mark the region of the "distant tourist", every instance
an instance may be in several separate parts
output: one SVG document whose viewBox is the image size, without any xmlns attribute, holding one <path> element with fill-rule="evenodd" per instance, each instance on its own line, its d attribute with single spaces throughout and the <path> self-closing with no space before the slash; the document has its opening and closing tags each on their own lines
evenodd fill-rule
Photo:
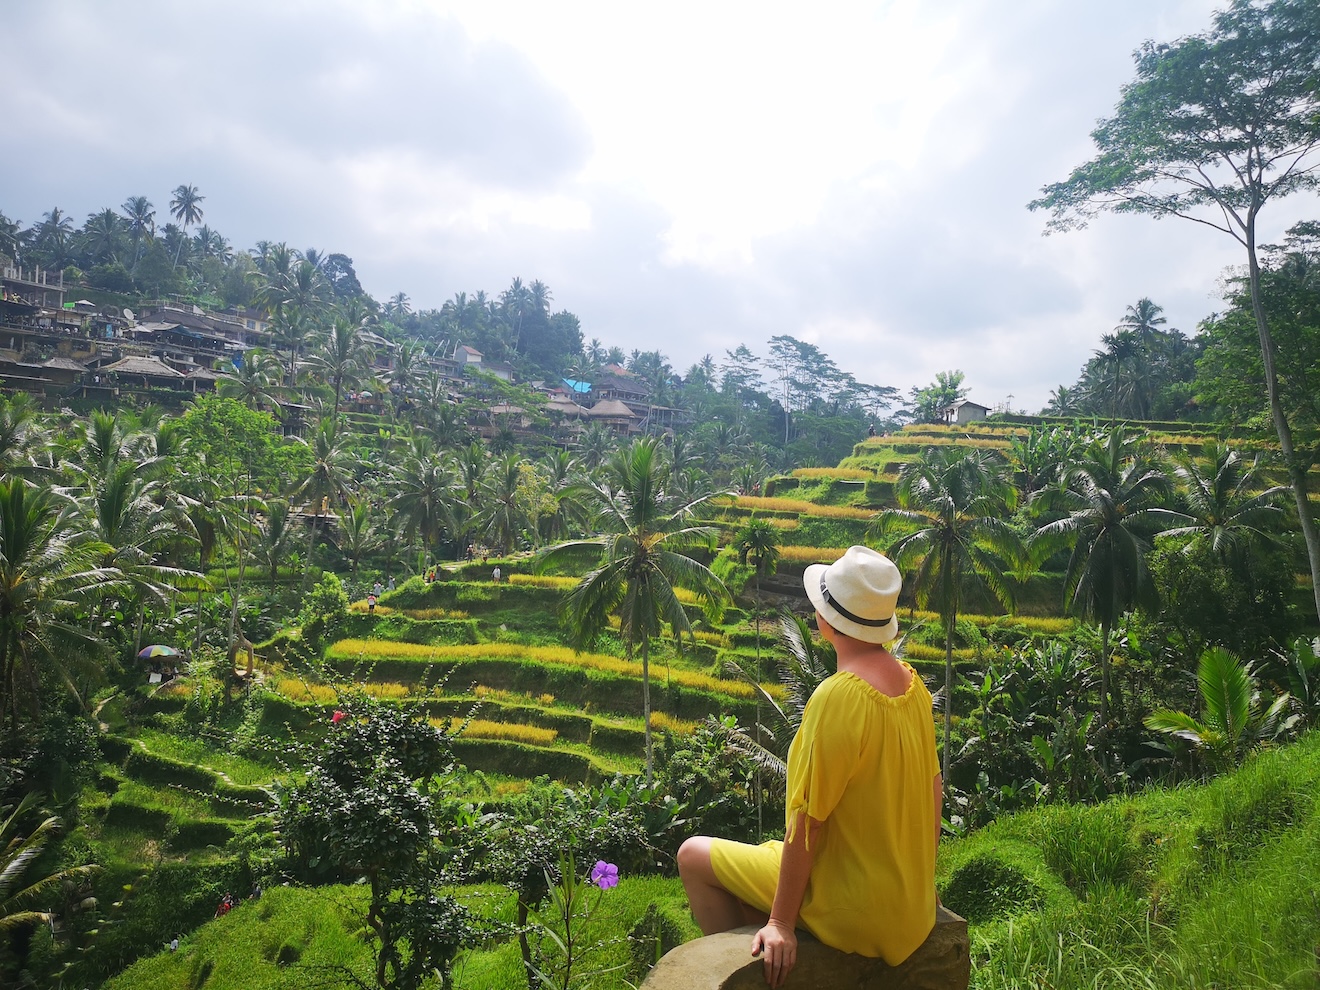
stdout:
<svg viewBox="0 0 1320 990">
<path fill-rule="evenodd" d="M 252 885 L 249 897 L 250 900 L 259 900 L 262 895 L 262 889 L 260 885 L 257 881 L 254 881 Z"/>
<path fill-rule="evenodd" d="M 868 426 L 867 435 L 872 438 L 876 436 L 876 430 L 874 424 L 870 423 Z"/>
<path fill-rule="evenodd" d="M 391 592 L 396 590 L 395 578 L 391 575 L 388 579 L 387 586 L 387 590 Z"/>
<path fill-rule="evenodd" d="M 373 595 L 378 598 L 383 592 L 383 588 L 381 583 L 378 579 L 373 586 Z"/>
<path fill-rule="evenodd" d="M 500 583 L 501 579 L 501 569 L 498 565 L 494 567 L 493 574 L 494 583 Z"/>
<path fill-rule="evenodd" d="M 173 953 L 178 951 L 179 943 L 179 938 L 176 934 L 171 940 L 169 944 L 169 950 Z"/>
<path fill-rule="evenodd" d="M 376 595 L 373 594 L 368 596 L 367 602 L 369 614 L 374 614 L 377 602 Z"/>
</svg>

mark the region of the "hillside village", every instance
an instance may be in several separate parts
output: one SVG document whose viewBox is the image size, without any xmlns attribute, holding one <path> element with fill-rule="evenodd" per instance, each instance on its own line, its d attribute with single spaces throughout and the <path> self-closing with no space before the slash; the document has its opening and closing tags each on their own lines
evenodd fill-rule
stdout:
<svg viewBox="0 0 1320 990">
<path fill-rule="evenodd" d="M 63 273 L 21 268 L 0 256 L 0 389 L 26 392 L 54 402 L 75 397 L 99 402 L 137 399 L 175 407 L 193 394 L 213 390 L 219 378 L 242 364 L 246 352 L 278 346 L 269 316 L 262 311 L 236 308 L 215 313 L 181 302 L 155 301 L 135 310 L 70 298 L 82 287 L 65 283 Z M 618 437 L 660 431 L 684 420 L 680 410 L 650 402 L 652 390 L 646 382 L 619 365 L 609 364 L 587 382 L 568 379 L 527 383 L 542 405 L 533 411 L 504 401 L 487 405 L 488 423 L 498 419 L 524 431 L 532 425 L 531 412 L 548 417 L 561 437 L 575 435 L 591 423 L 600 423 Z M 482 375 L 510 383 L 516 377 L 509 362 L 489 361 L 472 346 L 457 343 L 448 353 L 425 349 L 412 361 L 416 378 L 432 372 L 449 385 L 456 403 Z M 364 327 L 356 335 L 370 357 L 363 380 L 384 379 L 381 395 L 364 386 L 347 394 L 347 410 L 378 413 L 386 400 L 407 401 L 404 386 L 388 382 L 400 345 Z M 300 435 L 306 427 L 306 405 L 280 400 L 281 418 L 289 435 Z"/>
</svg>

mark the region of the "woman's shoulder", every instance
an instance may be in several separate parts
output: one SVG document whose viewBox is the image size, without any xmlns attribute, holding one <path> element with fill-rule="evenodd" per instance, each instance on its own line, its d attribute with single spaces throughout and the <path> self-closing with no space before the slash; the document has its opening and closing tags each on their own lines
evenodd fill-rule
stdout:
<svg viewBox="0 0 1320 990">
<path fill-rule="evenodd" d="M 907 685 L 901 694 L 888 694 L 878 688 L 863 677 L 850 671 L 840 671 L 824 680 L 813 695 L 813 700 L 818 696 L 823 700 L 830 698 L 846 698 L 856 701 L 885 706 L 906 705 L 914 701 L 928 700 L 930 695 L 919 673 L 905 660 L 897 661 L 910 676 Z"/>
</svg>

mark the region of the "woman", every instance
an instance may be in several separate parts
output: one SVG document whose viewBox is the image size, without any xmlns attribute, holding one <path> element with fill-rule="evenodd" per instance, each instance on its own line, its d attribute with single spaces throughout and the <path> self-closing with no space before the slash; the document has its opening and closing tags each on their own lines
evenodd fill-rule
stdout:
<svg viewBox="0 0 1320 990">
<path fill-rule="evenodd" d="M 835 646 L 839 671 L 822 683 L 809 701 L 788 758 L 786 839 L 755 846 L 709 837 L 689 838 L 679 850 L 679 868 L 697 923 L 706 935 L 754 923 L 762 926 L 751 941 L 752 955 L 762 954 L 768 985 L 778 987 L 795 965 L 799 923 L 828 946 L 900 964 L 927 938 L 935 923 L 934 863 L 939 836 L 942 791 L 929 692 L 910 666 L 896 659 L 885 647 L 896 637 L 901 574 L 889 559 L 868 547 L 852 546 L 834 565 L 810 565 L 804 576 L 805 589 L 816 610 L 821 636 Z"/>
</svg>

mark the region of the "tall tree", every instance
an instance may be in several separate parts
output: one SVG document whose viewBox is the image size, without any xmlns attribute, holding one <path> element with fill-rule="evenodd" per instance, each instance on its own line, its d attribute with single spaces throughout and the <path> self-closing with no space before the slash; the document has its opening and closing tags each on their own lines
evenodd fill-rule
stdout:
<svg viewBox="0 0 1320 990">
<path fill-rule="evenodd" d="M 735 535 L 731 546 L 736 550 L 741 564 L 751 564 L 755 581 L 756 603 L 755 619 L 756 653 L 759 671 L 760 655 L 760 624 L 761 606 L 760 585 L 762 578 L 772 572 L 780 556 L 778 543 L 779 535 L 775 527 L 764 519 L 757 519 L 754 515 Z"/>
<path fill-rule="evenodd" d="M 310 511 L 308 548 L 303 580 L 304 593 L 312 568 L 317 536 L 324 523 L 329 501 L 347 495 L 351 482 L 355 459 L 343 442 L 343 438 L 336 432 L 334 423 L 328 420 L 319 425 L 309 445 L 312 454 L 310 467 L 294 488 L 291 495 L 305 499 L 304 512 Z"/>
<path fill-rule="evenodd" d="M 188 228 L 201 220 L 204 214 L 201 204 L 205 197 L 200 194 L 196 186 L 189 184 L 181 184 L 174 190 L 170 203 L 170 214 L 181 223 L 185 241 Z M 183 240 L 181 240 L 176 250 L 174 262 L 177 267 Z"/>
<path fill-rule="evenodd" d="M 436 552 L 440 536 L 446 526 L 451 526 L 454 506 L 462 501 L 461 492 L 453 470 L 449 463 L 436 457 L 423 455 L 408 456 L 391 475 L 390 488 L 394 493 L 388 506 L 406 521 L 410 530 L 419 534 L 428 557 Z"/>
<path fill-rule="evenodd" d="M 1110 688 L 1110 632 L 1124 611 L 1151 601 L 1152 587 L 1145 562 L 1151 533 L 1181 520 L 1165 506 L 1171 488 L 1167 474 L 1118 426 L 1110 430 L 1107 437 L 1092 444 L 1079 462 L 1066 469 L 1063 487 L 1046 490 L 1046 503 L 1063 508 L 1069 514 L 1045 525 L 1031 539 L 1053 546 L 1072 545 L 1063 587 L 1069 607 L 1094 619 L 1101 628 L 1101 687 L 1099 717 L 1102 731 L 1107 723 Z"/>
<path fill-rule="evenodd" d="M 145 196 L 132 196 L 127 199 L 121 208 L 128 225 L 128 231 L 134 245 L 134 266 L 141 257 L 143 243 L 155 237 L 155 212 L 153 206 Z"/>
<path fill-rule="evenodd" d="M 1255 321 L 1271 414 L 1288 472 L 1308 555 L 1316 613 L 1320 619 L 1320 532 L 1309 503 L 1307 475 L 1312 460 L 1295 450 L 1292 427 L 1280 396 L 1277 350 L 1262 296 L 1257 236 L 1259 216 L 1268 203 L 1320 185 L 1320 88 L 1315 84 L 1320 65 L 1320 7 L 1311 0 L 1234 0 L 1227 9 L 1216 14 L 1211 30 L 1166 44 L 1144 43 L 1136 52 L 1136 79 L 1124 86 L 1114 116 L 1102 120 L 1091 136 L 1099 153 L 1061 182 L 1046 186 L 1030 207 L 1053 212 L 1047 229 L 1065 230 L 1081 226 L 1101 210 L 1185 218 L 1234 238 L 1245 249 L 1251 307 Z"/>
<path fill-rule="evenodd" d="M 563 543 L 549 549 L 541 558 L 545 563 L 584 551 L 601 554 L 600 564 L 584 576 L 564 601 L 564 613 L 573 645 L 579 649 L 592 643 L 608 626 L 610 615 L 619 614 L 620 632 L 629 660 L 639 649 L 642 663 L 643 709 L 647 785 L 651 784 L 653 773 L 649 662 L 651 641 L 660 635 L 666 622 L 678 643 L 684 633 L 691 635 L 691 624 L 674 590 L 685 587 L 711 608 L 720 608 L 728 599 L 727 589 L 707 567 L 684 552 L 696 544 L 709 542 L 718 532 L 712 527 L 692 524 L 695 512 L 710 496 L 679 502 L 667 495 L 664 485 L 666 469 L 657 440 L 646 437 L 617 452 L 607 464 L 606 479 L 583 486 L 581 496 L 597 513 L 597 525 L 607 533 L 598 539 Z"/>
<path fill-rule="evenodd" d="M 356 384 L 363 374 L 367 366 L 366 352 L 358 331 L 358 327 L 343 318 L 336 318 L 324 333 L 318 336 L 315 348 L 309 360 L 312 369 L 334 389 L 333 419 L 337 422 L 343 386 Z"/>
<path fill-rule="evenodd" d="M 953 696 L 953 641 L 966 583 L 979 580 L 1005 607 L 1013 604 L 1012 586 L 1006 573 L 1020 553 L 1019 542 L 1006 517 L 1016 505 L 1017 493 L 1003 465 L 993 455 L 979 449 L 968 453 L 949 447 L 931 447 L 901 471 L 896 491 L 899 508 L 886 511 L 876 521 L 879 534 L 886 537 L 896 525 L 916 528 L 892 541 L 887 551 L 900 568 L 915 568 L 916 600 L 940 613 L 945 635 L 945 658 L 943 772 L 948 781 L 951 754 L 950 737 Z"/>
<path fill-rule="evenodd" d="M 25 711 L 39 713 L 43 675 L 50 671 L 72 689 L 73 682 L 65 667 L 80 651 L 101 648 L 96 637 L 69 620 L 74 609 L 93 594 L 115 584 L 121 577 L 117 571 L 96 566 L 109 547 L 97 541 L 82 523 L 73 504 L 59 498 L 52 489 L 31 489 L 18 478 L 0 478 L 0 730 L 11 733 Z"/>
</svg>

